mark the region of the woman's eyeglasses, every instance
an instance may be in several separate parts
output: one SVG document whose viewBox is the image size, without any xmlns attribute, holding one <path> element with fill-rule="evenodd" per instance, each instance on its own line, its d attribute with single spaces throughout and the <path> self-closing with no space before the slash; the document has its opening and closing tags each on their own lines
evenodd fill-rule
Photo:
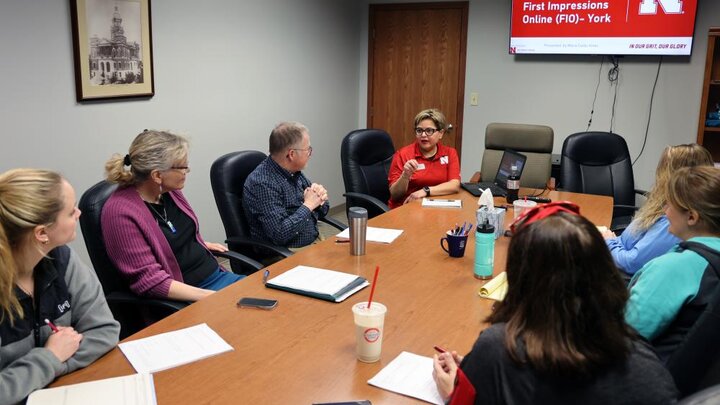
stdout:
<svg viewBox="0 0 720 405">
<path fill-rule="evenodd" d="M 188 174 L 190 171 L 190 167 L 188 166 L 173 166 L 169 169 L 173 170 L 177 170 L 183 173 L 184 174 Z"/>
<path fill-rule="evenodd" d="M 577 204 L 567 201 L 558 201 L 535 207 L 527 211 L 515 220 L 513 222 L 510 226 L 510 232 L 514 234 L 516 230 L 537 221 L 561 212 L 565 212 L 576 215 L 580 215 L 580 208 Z"/>
<path fill-rule="evenodd" d="M 439 130 L 435 128 L 424 128 L 416 127 L 414 131 L 415 131 L 416 137 L 421 137 L 424 135 L 429 136 L 427 137 L 432 136 L 435 132 L 439 132 Z"/>
</svg>

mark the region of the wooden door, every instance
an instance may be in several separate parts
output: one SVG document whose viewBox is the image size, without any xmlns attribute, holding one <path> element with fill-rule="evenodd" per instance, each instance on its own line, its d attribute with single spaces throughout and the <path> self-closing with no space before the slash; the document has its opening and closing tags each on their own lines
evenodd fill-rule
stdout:
<svg viewBox="0 0 720 405">
<path fill-rule="evenodd" d="M 450 2 L 445 3 L 425 3 L 370 5 L 368 77 L 368 127 L 385 129 L 392 137 L 396 149 L 414 142 L 413 119 L 418 112 L 427 108 L 439 108 L 446 116 L 449 123 L 455 128 L 443 137 L 443 144 L 456 148 L 461 156 L 461 147 L 467 32 L 468 2 Z"/>
</svg>

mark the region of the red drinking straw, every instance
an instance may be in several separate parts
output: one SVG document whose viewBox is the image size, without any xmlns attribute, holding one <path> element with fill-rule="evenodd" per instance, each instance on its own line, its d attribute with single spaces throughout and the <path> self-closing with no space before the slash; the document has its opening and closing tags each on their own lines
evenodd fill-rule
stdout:
<svg viewBox="0 0 720 405">
<path fill-rule="evenodd" d="M 375 273 L 374 276 L 373 280 L 369 299 L 368 303 L 367 308 L 370 309 L 376 285 L 376 283 L 379 271 L 379 265 L 376 265 Z"/>
</svg>

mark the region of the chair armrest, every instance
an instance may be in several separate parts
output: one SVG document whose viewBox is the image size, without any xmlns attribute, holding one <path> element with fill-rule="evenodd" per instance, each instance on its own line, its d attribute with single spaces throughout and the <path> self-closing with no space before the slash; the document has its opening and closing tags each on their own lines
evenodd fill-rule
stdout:
<svg viewBox="0 0 720 405">
<path fill-rule="evenodd" d="M 641 208 L 637 206 L 623 205 L 613 205 L 613 209 L 617 208 L 624 209 L 632 210 L 636 211 L 640 209 Z"/>
<path fill-rule="evenodd" d="M 634 189 L 634 193 L 640 195 L 644 197 L 647 197 L 648 191 L 640 189 Z"/>
<path fill-rule="evenodd" d="M 110 304 L 133 305 L 156 307 L 171 312 L 175 312 L 188 306 L 191 303 L 184 301 L 179 301 L 167 299 L 141 297 L 129 292 L 121 291 L 116 291 L 106 295 L 106 301 Z"/>
<path fill-rule="evenodd" d="M 216 257 L 220 257 L 225 258 L 231 260 L 236 260 L 252 268 L 257 271 L 263 268 L 264 266 L 263 264 L 246 256 L 236 252 L 232 251 L 223 252 L 211 251 L 212 254 Z"/>
<path fill-rule="evenodd" d="M 229 244 L 231 243 L 243 246 L 252 247 L 263 248 L 271 251 L 279 256 L 286 258 L 291 256 L 294 253 L 288 249 L 284 247 L 275 245 L 262 241 L 258 240 L 254 240 L 236 236 L 228 238 L 225 242 Z"/>
<path fill-rule="evenodd" d="M 348 226 L 337 220 L 333 218 L 326 216 L 325 217 L 319 218 L 319 220 L 328 224 L 332 226 L 341 231 L 347 228 Z"/>
<path fill-rule="evenodd" d="M 383 212 L 387 212 L 390 210 L 387 204 L 376 198 L 367 194 L 352 192 L 348 192 L 343 194 L 346 198 L 354 198 L 365 201 L 373 205 L 379 210 Z"/>
</svg>

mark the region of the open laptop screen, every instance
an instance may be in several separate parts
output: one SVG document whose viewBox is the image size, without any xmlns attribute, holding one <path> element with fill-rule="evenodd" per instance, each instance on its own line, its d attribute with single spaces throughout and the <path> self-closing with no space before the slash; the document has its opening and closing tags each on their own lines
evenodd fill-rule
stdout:
<svg viewBox="0 0 720 405">
<path fill-rule="evenodd" d="M 516 166 L 519 175 L 521 175 L 523 171 L 526 159 L 526 156 L 511 150 L 506 149 L 503 154 L 494 182 L 497 185 L 504 188 L 506 187 L 507 179 L 511 173 L 512 166 Z"/>
</svg>

